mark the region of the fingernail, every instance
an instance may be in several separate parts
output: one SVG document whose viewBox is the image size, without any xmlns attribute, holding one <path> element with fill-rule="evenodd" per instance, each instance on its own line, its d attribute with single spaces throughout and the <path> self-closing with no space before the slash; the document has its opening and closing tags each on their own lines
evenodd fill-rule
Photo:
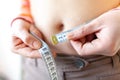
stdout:
<svg viewBox="0 0 120 80">
<path fill-rule="evenodd" d="M 34 48 L 37 49 L 41 47 L 39 46 L 41 46 L 39 42 L 35 41 L 33 43 Z"/>
</svg>

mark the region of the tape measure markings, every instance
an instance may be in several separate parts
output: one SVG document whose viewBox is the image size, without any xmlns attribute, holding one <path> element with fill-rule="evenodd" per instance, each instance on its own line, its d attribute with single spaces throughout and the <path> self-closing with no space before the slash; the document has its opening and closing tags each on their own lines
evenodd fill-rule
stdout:
<svg viewBox="0 0 120 80">
<path fill-rule="evenodd" d="M 31 34 L 39 40 L 42 44 L 42 48 L 41 48 L 38 50 L 40 53 L 44 62 L 45 63 L 48 70 L 49 75 L 51 79 L 52 80 L 58 80 L 58 76 L 55 62 L 52 54 L 49 47 L 48 46 L 45 42 L 33 33 L 31 31 Z"/>
<path fill-rule="evenodd" d="M 67 36 L 66 36 L 68 33 L 73 31 L 77 29 L 81 26 L 85 24 L 83 24 L 81 25 L 76 27 L 72 29 L 59 33 L 51 36 L 51 41 L 53 45 L 55 45 L 59 43 L 67 41 Z"/>
</svg>

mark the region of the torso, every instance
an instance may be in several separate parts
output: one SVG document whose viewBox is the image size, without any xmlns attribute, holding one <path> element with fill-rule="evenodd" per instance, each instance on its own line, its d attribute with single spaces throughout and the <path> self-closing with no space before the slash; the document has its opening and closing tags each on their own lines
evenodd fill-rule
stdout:
<svg viewBox="0 0 120 80">
<path fill-rule="evenodd" d="M 44 40 L 47 42 L 51 49 L 52 49 L 58 53 L 62 53 L 70 55 L 77 55 L 77 54 L 70 44 L 69 41 L 64 43 L 59 44 L 54 46 L 51 44 L 50 37 L 52 35 L 60 32 L 65 31 L 74 27 L 75 26 L 79 25 L 85 22 L 93 19 L 97 17 L 103 13 L 109 10 L 118 6 L 120 1 L 118 0 L 30 0 L 31 2 L 31 11 L 35 22 L 37 27 L 38 27 L 43 34 Z"/>
</svg>

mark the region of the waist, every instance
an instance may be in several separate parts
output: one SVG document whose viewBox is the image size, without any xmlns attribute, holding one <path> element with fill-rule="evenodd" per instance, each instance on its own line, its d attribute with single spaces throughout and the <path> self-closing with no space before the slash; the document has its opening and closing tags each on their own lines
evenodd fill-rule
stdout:
<svg viewBox="0 0 120 80">
<path fill-rule="evenodd" d="M 117 65 L 120 61 L 119 62 L 120 58 L 120 51 L 117 51 L 119 52 L 115 54 L 117 55 L 111 56 L 101 56 L 103 55 L 95 56 L 87 57 L 87 58 L 76 56 L 61 55 L 57 55 L 56 60 L 55 58 L 57 65 L 58 66 L 64 71 L 70 71 L 77 70 L 75 71 L 83 69 L 87 67 L 88 68 L 99 67 L 107 64 L 111 64 L 113 66 L 117 66 Z M 71 66 L 72 68 L 73 69 L 70 68 Z"/>
</svg>

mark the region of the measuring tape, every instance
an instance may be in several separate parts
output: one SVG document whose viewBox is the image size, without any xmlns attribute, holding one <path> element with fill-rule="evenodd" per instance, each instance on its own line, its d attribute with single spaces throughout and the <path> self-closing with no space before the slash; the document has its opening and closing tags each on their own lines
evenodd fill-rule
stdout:
<svg viewBox="0 0 120 80">
<path fill-rule="evenodd" d="M 47 67 L 49 74 L 49 75 L 51 79 L 52 80 L 58 80 L 58 75 L 56 65 L 52 54 L 49 47 L 48 46 L 45 42 L 36 35 L 35 34 L 31 32 L 31 34 L 39 40 L 42 44 L 42 48 L 39 49 L 40 54 L 41 52 L 42 58 L 44 61 Z M 65 42 L 67 39 L 66 35 L 70 32 L 79 28 L 79 27 L 84 25 L 86 23 L 83 24 L 78 26 L 73 29 L 68 30 L 54 35 L 51 37 L 51 40 L 54 45 L 62 42 Z"/>
<path fill-rule="evenodd" d="M 72 29 L 59 33 L 51 36 L 51 41 L 53 45 L 55 45 L 59 43 L 67 41 L 67 35 L 68 33 L 73 31 L 81 27 L 81 26 L 85 26 L 84 25 L 89 23 L 95 19 L 91 19 L 91 20 L 85 22 L 77 26 Z"/>
<path fill-rule="evenodd" d="M 58 75 L 56 65 L 52 54 L 49 47 L 48 46 L 45 42 L 36 35 L 35 34 L 31 32 L 31 34 L 39 40 L 42 44 L 42 48 L 39 49 L 40 54 L 41 52 L 42 59 L 43 59 L 45 64 L 46 64 L 47 69 L 49 73 L 49 75 L 51 79 L 49 80 L 58 80 Z"/>
<path fill-rule="evenodd" d="M 55 45 L 59 43 L 67 41 L 67 36 L 66 36 L 68 33 L 73 31 L 79 28 L 85 24 L 86 23 L 82 24 L 78 26 L 77 26 L 74 28 L 60 33 L 56 34 L 52 36 L 51 37 L 51 41 L 53 45 Z"/>
<path fill-rule="evenodd" d="M 52 44 L 55 45 L 59 43 L 67 41 L 67 35 L 68 33 L 73 31 L 77 29 L 86 24 L 86 23 L 83 24 L 78 26 L 72 29 L 59 33 L 52 36 L 51 37 Z M 88 65 L 88 62 L 85 60 L 81 58 L 80 57 L 77 61 L 76 59 L 76 63 L 75 63 L 78 68 L 82 68 Z M 89 22 L 90 22 L 90 21 L 89 20 Z M 87 23 L 88 23 L 88 22 L 87 21 Z"/>
<path fill-rule="evenodd" d="M 67 33 L 71 32 L 72 31 L 74 30 L 70 30 L 56 34 L 51 37 L 52 44 L 55 45 L 59 43 L 64 42 L 67 40 L 67 36 L 66 38 Z"/>
<path fill-rule="evenodd" d="M 86 22 L 79 25 L 72 29 L 59 33 L 52 36 L 51 37 L 51 41 L 53 45 L 55 45 L 59 43 L 67 41 L 67 35 L 68 33 L 73 31 L 81 27 L 82 26 L 83 26 L 88 23 L 92 21 L 94 19 L 90 19 L 92 20 L 86 21 Z"/>
</svg>

